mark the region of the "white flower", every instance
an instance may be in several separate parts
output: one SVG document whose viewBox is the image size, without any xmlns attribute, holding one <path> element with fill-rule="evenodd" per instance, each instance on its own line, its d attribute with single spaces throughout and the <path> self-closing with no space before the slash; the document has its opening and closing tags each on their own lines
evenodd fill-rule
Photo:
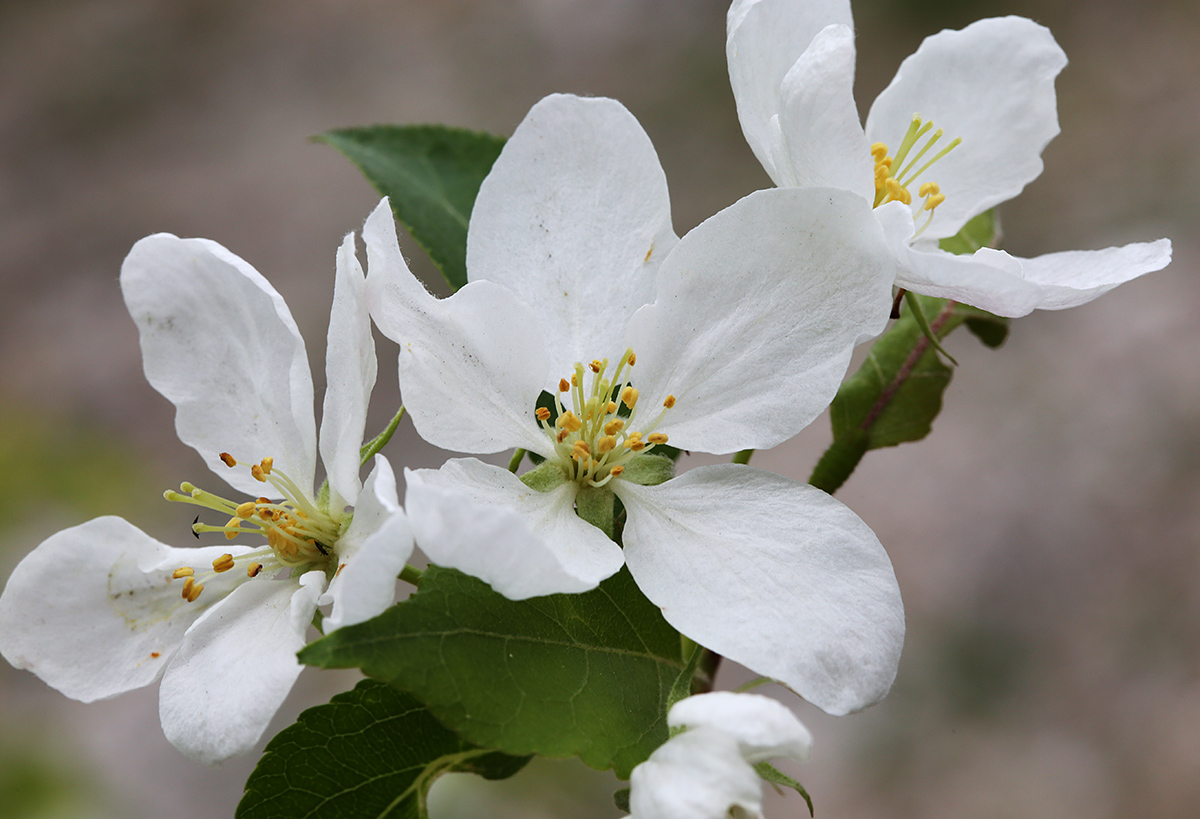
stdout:
<svg viewBox="0 0 1200 819">
<path fill-rule="evenodd" d="M 166 737 L 189 757 L 212 763 L 246 751 L 257 741 L 302 668 L 296 659 L 318 604 L 333 602 L 325 630 L 373 617 L 393 601 L 395 578 L 413 549 L 390 464 L 380 455 L 364 485 L 359 478 L 359 449 L 377 366 L 363 294 L 364 282 L 351 233 L 340 248 L 328 341 L 327 376 L 320 450 L 330 483 L 327 499 L 313 494 L 317 452 L 312 383 L 304 343 L 282 298 L 253 267 L 214 242 L 158 234 L 138 241 L 122 265 L 121 284 L 128 309 L 139 330 L 147 379 L 175 405 L 177 431 L 229 485 L 250 498 L 230 501 L 187 484 L 166 497 L 208 508 L 221 525 L 197 525 L 196 531 L 225 531 L 230 539 L 265 533 L 268 546 L 239 545 L 174 548 L 160 543 L 118 517 L 99 518 L 51 536 L 19 564 L 0 599 L 0 652 L 14 666 L 28 669 L 67 696 L 88 702 L 148 685 L 161 676 L 160 715 Z"/>
<path fill-rule="evenodd" d="M 808 759 L 812 735 L 790 710 L 775 700 L 751 693 L 714 692 L 685 698 L 674 705 L 668 715 L 668 726 L 676 733 L 631 772 L 630 803 L 631 819 L 727 819 L 732 816 L 762 819 L 762 781 L 753 765 L 781 756 L 801 761 Z"/>
<path fill-rule="evenodd" d="M 727 50 L 731 82 L 745 137 L 778 187 L 833 187 L 853 191 L 873 203 L 897 262 L 896 285 L 919 293 L 958 300 L 1008 317 L 1022 316 L 1036 309 L 1061 309 L 1083 304 L 1124 282 L 1168 265 L 1172 253 L 1168 239 L 1091 251 L 1059 252 L 1025 260 L 987 247 L 970 256 L 956 256 L 938 249 L 938 240 L 955 235 L 970 218 L 1016 195 L 1042 172 L 1041 150 L 1058 132 L 1054 81 L 1067 59 L 1046 28 L 1018 17 L 983 19 L 960 31 L 943 31 L 926 39 L 873 104 L 863 130 L 852 95 L 855 55 L 849 0 L 735 0 L 729 11 Z"/>
<path fill-rule="evenodd" d="M 665 179 L 650 141 L 630 113 L 613 100 L 552 95 L 535 106 L 510 139 L 479 191 L 468 229 L 468 284 L 445 301 L 432 298 L 409 272 L 400 254 L 390 213 L 382 204 L 366 222 L 368 300 L 378 327 L 398 343 L 403 398 L 420 435 L 443 448 L 484 454 L 519 446 L 546 459 L 527 484 L 505 469 L 473 459 L 451 460 L 442 469 L 405 472 L 414 535 L 433 561 L 480 577 L 511 598 L 591 589 L 626 563 L 641 589 L 674 627 L 711 649 L 783 682 L 835 714 L 862 707 L 884 696 L 893 678 L 903 637 L 902 605 L 889 559 L 871 530 L 843 505 L 815 488 L 749 467 L 729 464 L 699 468 L 667 481 L 666 459 L 646 454 L 661 442 L 714 454 L 771 447 L 793 436 L 831 402 L 857 342 L 882 330 L 890 301 L 891 263 L 875 220 L 864 202 L 842 191 L 771 190 L 757 193 L 709 219 L 679 241 L 672 231 Z M 577 508 L 611 508 L 614 493 L 625 509 L 623 548 L 575 513 Z M 447 531 L 465 498 L 493 508 L 456 533 Z M 557 417 L 535 407 L 544 390 L 555 397 Z"/>
</svg>

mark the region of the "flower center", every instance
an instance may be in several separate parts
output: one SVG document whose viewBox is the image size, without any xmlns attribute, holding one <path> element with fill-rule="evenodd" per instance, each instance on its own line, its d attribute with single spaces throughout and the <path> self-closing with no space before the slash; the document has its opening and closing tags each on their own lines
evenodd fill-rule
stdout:
<svg viewBox="0 0 1200 819">
<path fill-rule="evenodd" d="M 668 436 L 654 431 L 668 410 L 675 405 L 675 397 L 671 394 L 663 401 L 663 408 L 648 426 L 638 430 L 639 394 L 628 378 L 637 356 L 628 348 L 609 378 L 609 359 L 594 360 L 587 365 L 576 363 L 570 378 L 561 378 L 554 398 L 557 409 L 556 418 L 549 408 L 539 407 L 535 412 L 540 426 L 553 443 L 557 457 L 569 479 L 584 484 L 598 487 L 621 475 L 629 461 L 661 444 L 667 443 Z"/>
<path fill-rule="evenodd" d="M 955 137 L 930 159 L 918 167 L 918 163 L 945 136 L 941 127 L 930 133 L 934 126 L 931 120 L 923 120 L 920 114 L 914 114 L 909 127 L 894 157 L 889 154 L 887 144 L 878 141 L 870 147 L 874 159 L 875 191 L 874 208 L 894 200 L 911 206 L 912 198 L 909 188 L 933 165 L 961 143 L 961 138 Z M 925 200 L 914 219 L 923 211 L 929 214 L 914 236 L 919 236 L 932 221 L 934 211 L 946 198 L 935 181 L 926 181 L 918 187 L 918 196 Z"/>
<path fill-rule="evenodd" d="M 267 539 L 267 547 L 236 557 L 227 553 L 213 561 L 211 572 L 198 576 L 192 566 L 175 569 L 172 578 L 185 580 L 182 595 L 189 603 L 195 601 L 203 590 L 205 580 L 242 564 L 249 579 L 265 570 L 272 575 L 286 568 L 298 573 L 327 565 L 341 529 L 343 515 L 333 515 L 321 509 L 283 472 L 274 468 L 271 457 L 252 464 L 237 461 L 227 453 L 221 453 L 221 459 L 228 467 L 247 466 L 255 480 L 271 484 L 283 498 L 280 502 L 263 497 L 238 503 L 208 492 L 186 482 L 180 485 L 180 492 L 170 491 L 163 493 L 167 501 L 188 503 L 230 515 L 228 522 L 220 526 L 193 523 L 193 533 L 221 532 L 230 541 L 245 533 L 261 535 Z"/>
</svg>

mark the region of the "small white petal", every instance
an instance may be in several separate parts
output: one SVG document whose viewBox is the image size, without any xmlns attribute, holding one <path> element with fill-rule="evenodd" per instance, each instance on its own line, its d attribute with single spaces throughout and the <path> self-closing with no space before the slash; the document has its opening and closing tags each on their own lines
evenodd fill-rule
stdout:
<svg viewBox="0 0 1200 819">
<path fill-rule="evenodd" d="M 665 620 L 693 640 L 761 674 L 779 680 L 822 709 L 838 716 L 879 701 L 887 693 L 896 672 L 904 633 L 903 604 L 889 558 L 872 531 L 853 512 L 819 489 L 758 469 L 728 464 L 694 469 L 659 486 L 637 486 L 621 481 L 615 490 L 629 513 L 624 531 L 625 559 L 642 592 L 661 609 Z"/>
<path fill-rule="evenodd" d="M 282 297 L 253 267 L 215 242 L 157 234 L 137 241 L 122 265 L 120 283 L 127 307 L 139 331 L 145 373 L 152 386 L 176 405 L 176 427 L 180 440 L 197 450 L 211 469 L 236 489 L 258 496 L 264 493 L 264 485 L 254 480 L 246 469 L 229 469 L 217 456 L 226 451 L 238 459 L 254 462 L 269 456 L 302 487 L 312 487 L 317 455 L 312 382 L 303 340 Z"/>
<path fill-rule="evenodd" d="M 630 816 L 639 819 L 727 819 L 731 808 L 736 806 L 747 813 L 737 815 L 762 818 L 762 781 L 755 770 L 742 756 L 735 738 L 715 728 L 699 727 L 673 737 L 653 752 L 649 758 L 633 770 L 630 781 Z"/>
<path fill-rule="evenodd" d="M 1047 28 L 1017 16 L 980 20 L 960 31 L 943 31 L 925 39 L 918 51 L 904 61 L 892 82 L 873 103 L 865 128 L 869 142 L 883 141 L 895 152 L 915 113 L 945 131 L 945 137 L 921 162 L 931 159 L 949 140 L 960 136 L 963 142 L 924 174 L 920 181 L 937 181 L 947 198 L 938 208 L 926 236 L 937 239 L 954 235 L 969 218 L 1013 197 L 1042 172 L 1041 151 L 1059 131 L 1054 81 L 1068 60 Z"/>
<path fill-rule="evenodd" d="M 667 182 L 652 143 L 638 122 L 621 104 L 611 99 L 550 95 L 534 106 L 513 134 L 481 186 L 470 219 L 466 262 L 471 282 L 486 280 L 505 286 L 537 314 L 550 345 L 550 384 L 570 373 L 575 361 L 620 357 L 619 330 L 637 308 L 654 300 L 654 274 L 677 240 L 671 225 Z M 506 317 L 516 325 L 517 316 Z"/>
<path fill-rule="evenodd" d="M 874 196 L 874 164 L 853 96 L 855 51 L 853 30 L 847 25 L 833 25 L 822 30 L 784 78 L 780 92 L 783 99 L 779 124 L 787 150 L 787 166 L 783 186 L 810 187 L 834 187 L 852 191 L 871 201 Z"/>
<path fill-rule="evenodd" d="M 372 317 L 384 335 L 400 344 L 399 367 L 402 397 L 416 429 L 425 440 L 443 448 L 463 452 L 484 453 L 519 447 L 546 455 L 552 451 L 533 414 L 549 370 L 549 364 L 537 315 L 505 288 L 488 281 L 471 282 L 445 301 L 434 298 L 413 276 L 401 256 L 391 213 L 386 198 L 371 214 L 362 230 L 368 256 L 367 299 Z"/>
<path fill-rule="evenodd" d="M 803 761 L 808 758 L 812 743 L 812 735 L 789 708 L 776 700 L 756 694 L 718 691 L 684 698 L 674 705 L 668 715 L 668 725 L 673 728 L 684 727 L 691 729 L 702 726 L 714 727 L 738 740 L 741 755 L 752 764 L 781 756 Z"/>
<path fill-rule="evenodd" d="M 363 486 L 350 526 L 337 543 L 336 558 L 339 565 L 320 604 L 333 603 L 333 609 L 323 622 L 323 630 L 327 634 L 340 627 L 365 621 L 381 613 L 394 602 L 396 579 L 413 552 L 413 539 L 404 510 L 400 507 L 393 470 L 384 456 L 376 454 L 374 467 Z"/>
<path fill-rule="evenodd" d="M 1152 243 L 1138 243 L 1092 251 L 1070 251 L 1047 254 L 1031 259 L 1019 259 L 1023 274 L 1028 281 L 1039 287 L 1041 294 L 1037 307 L 1041 309 L 1057 310 L 1081 305 L 1094 299 L 1121 284 L 1147 273 L 1161 269 L 1170 263 L 1172 254 L 1171 242 L 1165 238 Z"/>
<path fill-rule="evenodd" d="M 191 624 L 230 589 L 233 571 L 215 577 L 197 600 L 189 604 L 181 598 L 182 580 L 170 582 L 173 570 L 188 565 L 202 571 L 223 553 L 243 554 L 247 547 L 209 547 L 183 550 L 164 545 L 118 517 L 102 517 L 52 535 L 18 564 L 0 597 L 0 653 L 14 667 L 27 669 L 68 697 L 86 702 L 107 698 L 154 682 L 173 655 Z"/>
<path fill-rule="evenodd" d="M 207 612 L 188 631 L 178 652 L 165 671 L 160 690 L 160 717 L 166 738 L 188 757 L 211 765 L 250 750 L 260 737 L 302 669 L 294 654 L 305 644 L 305 634 L 324 584 L 323 573 L 312 571 L 297 579 L 275 580 L 262 576 L 241 584 L 227 598 Z"/>
<path fill-rule="evenodd" d="M 450 460 L 438 470 L 406 470 L 406 503 L 417 544 L 437 565 L 452 567 L 483 580 L 500 593 L 514 600 L 554 593 L 572 593 L 590 590 L 623 565 L 622 550 L 598 529 L 579 518 L 573 507 L 578 484 L 564 483 L 548 493 L 530 489 L 509 471 L 471 459 Z"/>
<path fill-rule="evenodd" d="M 377 364 L 369 315 L 366 307 L 364 274 L 355 253 L 354 234 L 346 236 L 337 254 L 334 293 L 327 340 L 326 369 L 327 381 L 319 440 L 320 451 L 332 492 L 331 507 L 339 510 L 343 504 L 355 505 L 361 486 L 359 475 L 361 446 L 363 441 L 367 409 L 377 373 Z"/>
<path fill-rule="evenodd" d="M 728 12 L 726 49 L 731 83 L 743 132 L 754 153 L 777 184 L 785 184 L 777 177 L 780 171 L 775 160 L 782 148 L 778 124 L 782 110 L 781 85 L 786 75 L 819 32 L 827 26 L 837 24 L 853 26 L 849 0 L 753 0 L 749 2 L 735 2 Z"/>
<path fill-rule="evenodd" d="M 774 189 L 756 192 L 707 220 L 685 236 L 660 269 L 657 302 L 636 312 L 625 337 L 638 356 L 632 382 L 641 390 L 639 419 L 652 420 L 669 393 L 677 398 L 659 428 L 678 447 L 716 453 L 774 446 L 796 434 L 829 404 L 841 383 L 855 345 L 883 330 L 890 310 L 894 263 L 868 203 L 850 192 L 832 189 Z"/>
</svg>

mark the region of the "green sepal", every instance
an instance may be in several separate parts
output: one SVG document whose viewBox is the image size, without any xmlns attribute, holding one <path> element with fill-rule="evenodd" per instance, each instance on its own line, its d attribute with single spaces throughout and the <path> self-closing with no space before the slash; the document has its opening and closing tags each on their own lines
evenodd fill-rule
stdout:
<svg viewBox="0 0 1200 819">
<path fill-rule="evenodd" d="M 628 786 L 616 790 L 613 794 L 613 801 L 616 808 L 621 811 L 628 814 L 631 810 L 630 805 L 631 790 Z"/>
<path fill-rule="evenodd" d="M 993 210 L 988 210 L 970 219 L 956 235 L 939 240 L 939 248 L 944 251 L 958 255 L 969 255 L 984 247 L 995 247 L 1000 236 L 999 222 Z"/>
<path fill-rule="evenodd" d="M 664 704 L 683 666 L 678 633 L 665 622 L 658 608 L 644 597 L 625 568 L 586 594 L 552 595 L 521 601 L 507 600 L 481 581 L 451 569 L 429 566 L 416 593 L 369 622 L 343 628 L 309 645 L 299 654 L 302 663 L 329 668 L 356 667 L 419 698 L 442 723 L 472 743 L 520 756 L 536 753 L 551 757 L 577 756 L 596 769 L 612 768 L 622 779 L 667 738 Z"/>
<path fill-rule="evenodd" d="M 675 463 L 668 453 L 658 454 L 659 446 L 656 444 L 654 453 L 634 456 L 626 465 L 625 471 L 621 474 L 620 478 L 640 485 L 658 485 L 674 477 L 675 471 Z"/>
<path fill-rule="evenodd" d="M 360 448 L 360 467 L 364 465 L 390 441 L 405 413 L 405 409 L 403 405 L 381 433 Z"/>
<path fill-rule="evenodd" d="M 467 283 L 466 242 L 468 220 L 480 186 L 506 141 L 495 135 L 438 125 L 377 125 L 368 127 L 335 130 L 319 135 L 315 139 L 336 148 L 358 167 L 376 190 L 388 197 L 395 217 L 430 256 L 454 292 Z"/>
<path fill-rule="evenodd" d="M 583 520 L 597 527 L 611 540 L 615 540 L 615 496 L 609 486 L 597 487 L 585 485 L 578 490 L 575 501 L 577 515 Z"/>
<path fill-rule="evenodd" d="M 543 460 L 541 464 L 519 476 L 519 480 L 530 488 L 540 492 L 550 492 L 568 480 L 562 468 L 558 463 Z"/>
<path fill-rule="evenodd" d="M 782 787 L 787 787 L 796 790 L 806 802 L 810 813 L 810 817 L 815 816 L 813 801 L 805 789 L 799 782 L 776 769 L 767 762 L 761 762 L 753 766 L 761 778 L 775 786 L 777 790 Z"/>
<path fill-rule="evenodd" d="M 291 819 L 295 817 L 425 819 L 427 791 L 439 774 L 452 771 L 473 772 L 492 780 L 510 777 L 524 766 L 530 757 L 515 757 L 474 746 L 444 727 L 416 698 L 374 680 L 363 680 L 351 691 L 335 696 L 330 703 L 305 710 L 295 723 L 274 736 L 249 779 L 235 815 L 239 819 Z"/>
</svg>

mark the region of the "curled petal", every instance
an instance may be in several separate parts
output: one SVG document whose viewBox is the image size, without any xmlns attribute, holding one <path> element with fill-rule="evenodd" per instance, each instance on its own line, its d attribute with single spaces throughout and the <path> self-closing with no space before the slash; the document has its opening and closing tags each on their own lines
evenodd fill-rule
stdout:
<svg viewBox="0 0 1200 819">
<path fill-rule="evenodd" d="M 230 452 L 236 459 L 253 462 L 269 456 L 302 487 L 312 487 L 317 455 L 312 382 L 303 340 L 282 297 L 253 267 L 215 242 L 156 233 L 137 242 L 123 262 L 120 279 L 126 305 L 139 331 L 145 374 L 152 386 L 176 405 L 176 427 L 180 440 L 197 450 L 211 469 L 236 489 L 254 495 L 264 494 L 264 486 L 242 469 L 230 469 L 219 460 L 220 452 Z"/>
<path fill-rule="evenodd" d="M 206 612 L 188 631 L 178 652 L 165 671 L 160 690 L 160 717 L 166 738 L 188 757 L 211 765 L 250 750 L 262 734 L 302 669 L 295 655 L 305 643 L 305 635 L 325 582 L 320 571 L 310 571 L 297 580 L 275 580 L 262 577 L 243 583 L 224 600 Z"/>
<path fill-rule="evenodd" d="M 323 630 L 327 634 L 340 627 L 365 621 L 379 614 L 394 602 L 396 579 L 413 552 L 413 538 L 404 511 L 399 504 L 394 473 L 388 461 L 381 455 L 375 455 L 375 466 L 364 484 L 350 526 L 337 543 L 337 569 L 320 604 L 333 603 L 333 609 L 323 622 Z"/>
<path fill-rule="evenodd" d="M 118 517 L 102 517 L 60 532 L 43 542 L 16 567 L 0 599 L 0 654 L 15 667 L 28 669 L 66 696 L 86 702 L 107 698 L 154 682 L 175 653 L 189 626 L 229 591 L 236 573 L 225 573 L 207 582 L 206 592 L 190 604 L 181 598 L 182 581 L 170 581 L 173 570 L 188 565 L 200 570 L 224 553 L 240 554 L 250 550 L 245 547 L 212 547 L 180 550 L 164 545 Z"/>
<path fill-rule="evenodd" d="M 673 728 L 684 727 L 691 729 L 702 726 L 709 726 L 720 730 L 736 739 L 743 757 L 752 764 L 783 755 L 801 761 L 808 759 L 812 743 L 811 733 L 788 708 L 776 700 L 756 694 L 717 691 L 685 698 L 674 705 L 668 715 L 668 725 Z"/>
<path fill-rule="evenodd" d="M 760 674 L 777 679 L 828 713 L 842 715 L 876 702 L 886 694 L 895 675 L 904 635 L 903 607 L 890 560 L 872 531 L 850 510 L 822 491 L 762 470 L 728 464 L 694 469 L 659 486 L 636 486 L 623 481 L 616 490 L 628 513 L 624 536 L 626 562 L 641 591 L 659 607 L 668 622 L 690 638 Z"/>
<path fill-rule="evenodd" d="M 399 367 L 402 398 L 417 430 L 425 440 L 443 448 L 463 452 L 483 453 L 518 447 L 548 455 L 552 451 L 533 414 L 550 368 L 537 315 L 505 288 L 488 281 L 472 282 L 444 301 L 434 298 L 412 274 L 401 256 L 391 213 L 386 198 L 371 214 L 362 230 L 368 257 L 367 298 L 370 311 L 382 333 L 400 345 Z"/>
<path fill-rule="evenodd" d="M 619 103 L 611 99 L 550 95 L 535 105 L 514 133 L 481 186 L 470 219 L 466 261 L 471 282 L 486 280 L 505 286 L 537 314 L 550 345 L 550 383 L 570 373 L 575 361 L 620 357 L 619 330 L 637 308 L 654 300 L 654 274 L 677 240 L 672 228 L 666 179 L 651 141 L 635 118 Z"/>
<path fill-rule="evenodd" d="M 742 756 L 736 739 L 720 730 L 705 726 L 687 731 L 668 740 L 632 771 L 630 799 L 631 819 L 727 819 L 735 806 L 746 813 L 733 814 L 762 818 L 762 782 L 754 768 Z"/>
<path fill-rule="evenodd" d="M 598 529 L 576 516 L 574 505 L 577 484 L 565 482 L 550 492 L 539 492 L 528 487 L 507 470 L 472 459 L 449 460 L 440 470 L 406 470 L 406 503 L 417 544 L 435 564 L 455 568 L 485 581 L 500 593 L 513 600 L 555 593 L 573 593 L 589 590 L 620 569 L 623 563 L 622 550 Z"/>
<path fill-rule="evenodd" d="M 1171 262 L 1172 248 L 1170 240 L 1163 239 L 1149 243 L 1135 243 L 1123 246 L 1091 251 L 1070 251 L 1047 254 L 1031 259 L 1019 259 L 1023 276 L 1040 289 L 1039 309 L 1057 310 L 1077 306 L 1092 300 L 1121 284 L 1149 272 L 1161 269 Z"/>
<path fill-rule="evenodd" d="M 326 360 L 326 386 L 319 441 L 320 450 L 332 492 L 331 507 L 339 511 L 343 505 L 355 505 L 360 489 L 360 448 L 363 441 L 367 409 L 377 373 L 377 364 L 369 314 L 366 303 L 364 274 L 355 253 L 353 233 L 346 236 L 337 254 L 334 293 L 328 333 Z"/>
<path fill-rule="evenodd" d="M 676 447 L 716 453 L 774 446 L 796 434 L 831 402 L 843 377 L 855 344 L 883 330 L 890 310 L 894 263 L 867 201 L 842 189 L 793 189 L 758 191 L 707 220 L 684 237 L 664 263 L 659 276 L 657 302 L 638 311 L 629 322 L 626 339 L 638 356 L 632 379 L 641 392 L 639 413 L 656 414 L 669 394 L 677 399 L 659 427 Z"/>
</svg>

